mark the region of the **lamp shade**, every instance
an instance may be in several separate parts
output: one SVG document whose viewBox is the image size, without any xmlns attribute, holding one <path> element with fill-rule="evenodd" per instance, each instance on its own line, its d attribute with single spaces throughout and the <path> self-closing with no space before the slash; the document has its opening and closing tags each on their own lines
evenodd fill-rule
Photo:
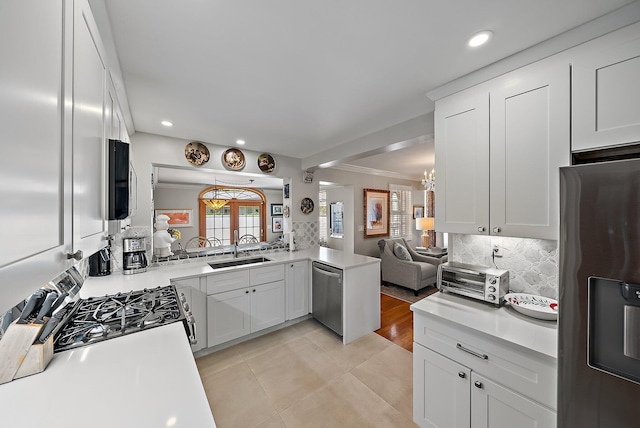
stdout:
<svg viewBox="0 0 640 428">
<path fill-rule="evenodd" d="M 434 218 L 432 217 L 426 217 L 422 218 L 416 218 L 416 230 L 428 231 L 429 230 L 434 230 Z"/>
</svg>

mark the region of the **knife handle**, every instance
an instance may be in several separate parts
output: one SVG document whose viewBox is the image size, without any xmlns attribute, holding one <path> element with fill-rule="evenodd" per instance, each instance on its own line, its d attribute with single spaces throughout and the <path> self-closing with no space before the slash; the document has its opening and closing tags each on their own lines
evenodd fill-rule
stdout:
<svg viewBox="0 0 640 428">
<path fill-rule="evenodd" d="M 51 333 L 52 333 L 56 326 L 58 325 L 62 318 L 62 316 L 57 316 L 60 314 L 56 314 L 56 316 L 52 317 L 48 321 L 44 326 L 40 335 L 36 343 L 43 344 Z"/>
<path fill-rule="evenodd" d="M 40 290 L 32 294 L 25 306 L 19 319 L 17 322 L 19 324 L 26 324 L 30 316 L 38 309 L 40 304 L 46 293 L 44 290 Z"/>
<path fill-rule="evenodd" d="M 57 299 L 53 304 L 51 310 L 52 315 L 64 302 L 68 294 L 67 292 L 63 292 L 63 293 L 59 295 Z"/>
<path fill-rule="evenodd" d="M 53 292 L 48 293 L 44 301 L 36 318 L 35 322 L 40 324 L 44 323 L 44 316 L 51 316 L 51 309 L 54 302 L 58 296 L 57 292 L 53 291 Z"/>
</svg>

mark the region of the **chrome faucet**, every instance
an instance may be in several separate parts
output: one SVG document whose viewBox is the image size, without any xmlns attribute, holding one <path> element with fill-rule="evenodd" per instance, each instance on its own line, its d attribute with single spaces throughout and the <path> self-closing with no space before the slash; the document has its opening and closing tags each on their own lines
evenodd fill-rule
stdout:
<svg viewBox="0 0 640 428">
<path fill-rule="evenodd" d="M 237 229 L 233 231 L 234 239 L 234 258 L 237 258 L 238 256 L 238 231 Z"/>
</svg>

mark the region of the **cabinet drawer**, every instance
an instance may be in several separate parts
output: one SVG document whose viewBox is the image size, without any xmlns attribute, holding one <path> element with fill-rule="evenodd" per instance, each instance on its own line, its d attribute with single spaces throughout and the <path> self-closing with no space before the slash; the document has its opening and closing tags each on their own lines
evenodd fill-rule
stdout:
<svg viewBox="0 0 640 428">
<path fill-rule="evenodd" d="M 249 286 L 249 270 L 240 270 L 231 272 L 216 274 L 207 276 L 207 294 L 209 295 L 234 290 Z"/>
<path fill-rule="evenodd" d="M 171 281 L 170 282 L 179 288 L 182 287 L 189 287 L 194 288 L 199 290 L 200 288 L 200 277 L 195 277 L 197 278 L 175 279 L 171 279 Z"/>
<path fill-rule="evenodd" d="M 543 358 L 508 345 L 485 335 L 480 335 L 466 328 L 419 313 L 414 313 L 414 341 L 469 368 L 474 371 L 537 401 L 551 408 L 556 410 L 556 396 L 557 374 L 556 364 Z"/>
<path fill-rule="evenodd" d="M 249 272 L 250 278 L 250 285 L 257 285 L 277 281 L 284 280 L 285 275 L 284 266 L 283 264 L 277 264 L 279 265 L 274 265 L 256 268 L 252 268 Z"/>
</svg>

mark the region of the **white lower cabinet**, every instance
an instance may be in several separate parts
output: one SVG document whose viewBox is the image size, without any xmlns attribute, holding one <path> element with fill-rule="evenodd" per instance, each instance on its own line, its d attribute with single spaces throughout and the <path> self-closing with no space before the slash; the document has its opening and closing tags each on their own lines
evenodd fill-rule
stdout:
<svg viewBox="0 0 640 428">
<path fill-rule="evenodd" d="M 557 371 L 555 362 L 526 348 L 519 348 L 491 336 L 482 336 L 473 331 L 452 322 L 414 312 L 414 345 L 413 349 L 414 389 L 414 421 L 420 426 L 426 428 L 556 428 L 556 397 Z"/>
<path fill-rule="evenodd" d="M 310 297 L 309 261 L 299 261 L 287 264 L 286 277 L 286 310 L 287 320 L 293 319 L 310 314 L 310 305 L 309 301 Z"/>
<path fill-rule="evenodd" d="M 551 428 L 556 426 L 556 414 L 551 410 L 491 380 L 476 373 L 470 369 L 419 344 L 414 344 L 414 421 L 422 427 L 437 428 L 528 428 Z"/>
<path fill-rule="evenodd" d="M 279 324 L 285 322 L 285 265 L 280 264 L 210 275 L 206 278 L 207 300 L 207 346 L 212 347 Z"/>
<path fill-rule="evenodd" d="M 197 342 L 191 346 L 192 351 L 196 352 L 207 347 L 207 331 L 206 294 L 200 290 L 200 285 L 201 277 L 170 281 L 176 286 L 178 296 L 184 295 L 190 311 L 195 320 L 196 328 L 196 338 Z"/>
<path fill-rule="evenodd" d="M 208 337 L 208 346 L 211 347 L 284 322 L 284 281 L 275 282 L 211 295 L 207 297 L 208 325 L 207 331 Z"/>
</svg>

